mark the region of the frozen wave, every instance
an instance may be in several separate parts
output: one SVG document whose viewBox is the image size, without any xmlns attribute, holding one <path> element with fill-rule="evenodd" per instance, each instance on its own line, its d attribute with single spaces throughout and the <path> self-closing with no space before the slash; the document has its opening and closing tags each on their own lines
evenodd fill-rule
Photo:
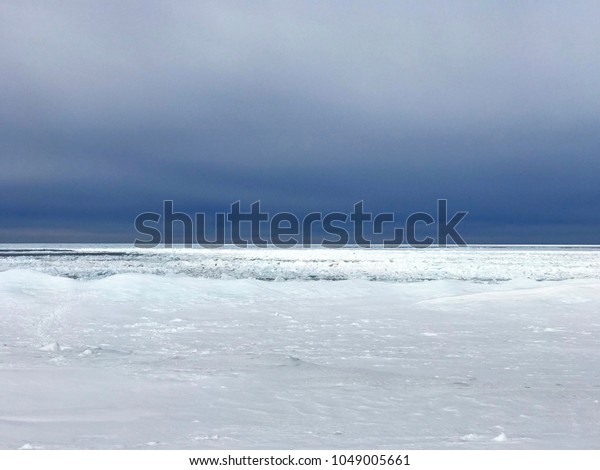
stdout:
<svg viewBox="0 0 600 470">
<path fill-rule="evenodd" d="M 250 279 L 286 281 L 293 280 L 342 280 L 361 279 L 373 281 L 406 282 L 433 280 L 461 280 L 481 282 L 498 282 L 514 279 L 553 280 L 600 278 L 600 250 L 596 247 L 544 247 L 490 246 L 438 249 L 272 249 L 257 248 L 239 249 L 233 248 L 211 249 L 137 249 L 126 246 L 64 246 L 52 245 L 31 247 L 4 245 L 0 251 L 0 271 L 15 269 L 28 269 L 53 275 L 81 279 L 91 279 L 126 273 L 152 274 L 164 276 L 181 275 L 192 277 L 219 279 Z"/>
</svg>

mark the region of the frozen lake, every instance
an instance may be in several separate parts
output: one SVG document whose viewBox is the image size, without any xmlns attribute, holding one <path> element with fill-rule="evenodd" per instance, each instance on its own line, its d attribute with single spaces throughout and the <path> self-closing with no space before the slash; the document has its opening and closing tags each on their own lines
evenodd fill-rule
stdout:
<svg viewBox="0 0 600 470">
<path fill-rule="evenodd" d="M 593 247 L 480 247 L 437 249 L 134 249 L 128 246 L 0 245 L 0 448 L 71 448 L 431 448 L 454 449 L 505 448 L 600 448 L 600 249 Z"/>
</svg>

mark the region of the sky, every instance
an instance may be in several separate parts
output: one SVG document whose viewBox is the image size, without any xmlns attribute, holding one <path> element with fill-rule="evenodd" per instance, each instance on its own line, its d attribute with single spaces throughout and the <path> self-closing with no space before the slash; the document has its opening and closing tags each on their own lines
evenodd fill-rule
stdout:
<svg viewBox="0 0 600 470">
<path fill-rule="evenodd" d="M 415 211 L 434 211 L 437 199 L 447 199 L 449 211 L 469 211 L 460 228 L 467 243 L 549 243 L 600 244 L 600 62 L 600 3 L 593 1 L 507 1 L 503 2 L 355 1 L 163 1 L 50 1 L 6 0 L 0 3 L 0 242 L 134 242 L 134 218 L 143 211 L 160 212 L 163 200 L 173 200 L 176 209 L 190 213 L 224 211 L 237 199 L 247 206 L 260 199 L 264 209 L 302 214 L 314 211 L 350 211 L 354 203 L 363 199 L 367 211 L 393 211 L 400 219 Z"/>
</svg>

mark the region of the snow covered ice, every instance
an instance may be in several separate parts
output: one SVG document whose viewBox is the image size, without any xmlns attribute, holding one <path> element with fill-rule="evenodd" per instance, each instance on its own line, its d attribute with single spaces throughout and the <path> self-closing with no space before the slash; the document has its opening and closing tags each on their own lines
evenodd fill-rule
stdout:
<svg viewBox="0 0 600 470">
<path fill-rule="evenodd" d="M 592 247 L 482 247 L 435 249 L 160 249 L 146 250 L 112 246 L 43 246 L 3 245 L 0 250 L 0 449 L 126 448 L 387 448 L 498 449 L 521 448 L 600 448 L 600 250 Z"/>
</svg>

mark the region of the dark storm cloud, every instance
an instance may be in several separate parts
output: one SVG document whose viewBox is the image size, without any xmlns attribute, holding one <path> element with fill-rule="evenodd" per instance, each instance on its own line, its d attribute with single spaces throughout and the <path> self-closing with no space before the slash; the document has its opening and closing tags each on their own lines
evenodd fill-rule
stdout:
<svg viewBox="0 0 600 470">
<path fill-rule="evenodd" d="M 349 210 L 353 202 L 364 199 L 369 209 L 407 212 L 434 208 L 436 198 L 449 198 L 451 210 L 470 210 L 465 229 L 473 241 L 600 242 L 600 192 L 596 181 L 600 175 L 600 35 L 596 23 L 600 8 L 596 2 L 504 2 L 500 4 L 465 2 L 181 2 L 12 2 L 0 5 L 0 215 L 0 240 L 66 240 L 131 241 L 132 220 L 139 211 L 159 209 L 162 199 L 174 199 L 177 206 L 190 211 L 225 209 L 230 202 L 262 200 L 269 208 L 295 210 Z"/>
</svg>

